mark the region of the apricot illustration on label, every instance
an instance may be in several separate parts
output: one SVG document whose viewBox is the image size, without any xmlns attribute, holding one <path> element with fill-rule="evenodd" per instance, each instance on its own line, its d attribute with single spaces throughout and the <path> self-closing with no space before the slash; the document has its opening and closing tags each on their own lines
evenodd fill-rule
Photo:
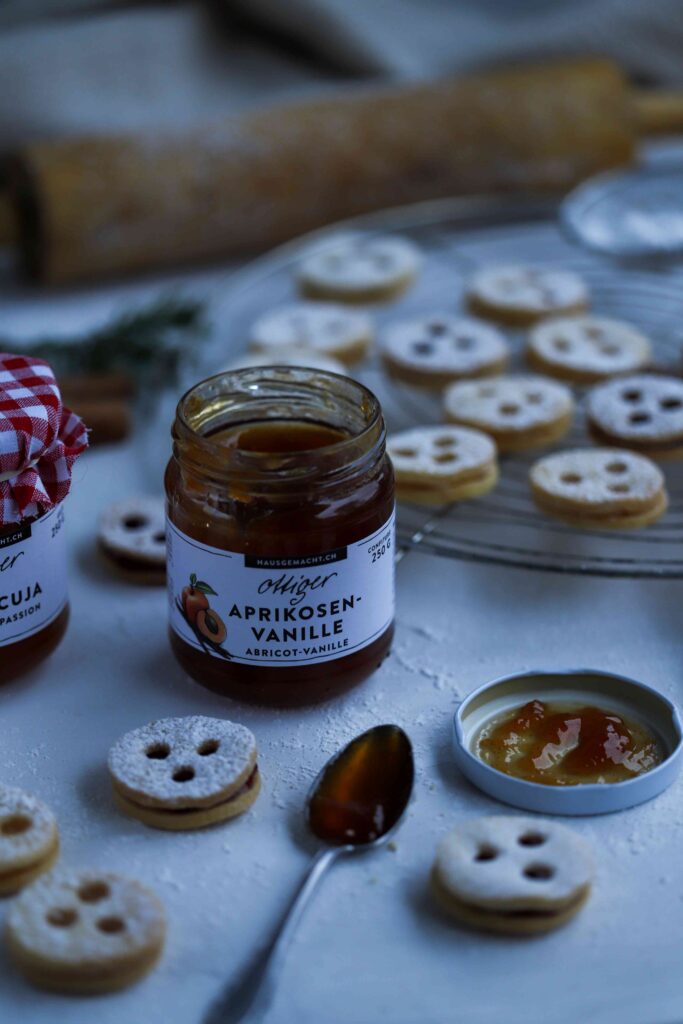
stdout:
<svg viewBox="0 0 683 1024">
<path fill-rule="evenodd" d="M 218 596 L 215 590 L 207 583 L 203 581 L 198 581 L 196 574 L 191 573 L 189 585 L 183 588 L 181 597 L 181 601 L 185 616 L 190 624 L 194 625 L 196 621 L 198 613 L 209 609 L 208 595 Z"/>
<path fill-rule="evenodd" d="M 198 579 L 196 573 L 191 573 L 189 580 L 189 584 L 183 588 L 180 599 L 176 598 L 176 605 L 186 621 L 191 628 L 201 646 L 207 647 L 224 657 L 230 659 L 230 655 L 222 646 L 227 636 L 227 627 L 216 611 L 210 607 L 209 596 L 219 596 L 209 583 Z"/>
</svg>

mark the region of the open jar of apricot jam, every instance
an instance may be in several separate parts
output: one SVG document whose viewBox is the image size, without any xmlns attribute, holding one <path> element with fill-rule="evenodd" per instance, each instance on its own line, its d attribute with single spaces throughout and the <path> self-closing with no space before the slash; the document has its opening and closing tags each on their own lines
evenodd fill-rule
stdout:
<svg viewBox="0 0 683 1024">
<path fill-rule="evenodd" d="M 50 366 L 39 359 L 0 353 L 0 683 L 5 683 L 28 672 L 53 651 L 62 638 L 69 622 L 63 501 L 70 488 L 72 464 L 87 445 L 87 431 L 79 418 L 62 406 L 60 393 Z"/>
<path fill-rule="evenodd" d="M 394 629 L 394 479 L 385 448 L 386 430 L 379 403 L 372 393 L 352 379 L 308 368 L 257 367 L 220 374 L 193 387 L 179 402 L 173 433 L 173 454 L 166 471 L 168 568 L 171 645 L 181 665 L 197 681 L 220 694 L 257 703 L 292 705 L 321 701 L 366 679 L 388 653 Z"/>
</svg>

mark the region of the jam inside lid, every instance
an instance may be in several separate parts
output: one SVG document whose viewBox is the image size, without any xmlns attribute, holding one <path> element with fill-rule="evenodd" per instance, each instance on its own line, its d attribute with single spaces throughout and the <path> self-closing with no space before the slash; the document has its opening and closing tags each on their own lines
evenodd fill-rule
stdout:
<svg viewBox="0 0 683 1024">
<path fill-rule="evenodd" d="M 548 704 L 536 699 L 493 719 L 482 728 L 477 740 L 477 754 L 484 762 L 505 773 L 532 782 L 558 786 L 618 782 L 646 773 L 662 761 L 662 754 L 656 739 L 642 724 L 619 713 L 592 705 L 567 703 Z"/>
<path fill-rule="evenodd" d="M 0 352 L 0 527 L 40 515 L 62 501 L 70 489 L 72 465 L 87 446 L 87 431 L 80 418 L 62 405 L 61 395 L 52 368 L 41 359 Z"/>
</svg>

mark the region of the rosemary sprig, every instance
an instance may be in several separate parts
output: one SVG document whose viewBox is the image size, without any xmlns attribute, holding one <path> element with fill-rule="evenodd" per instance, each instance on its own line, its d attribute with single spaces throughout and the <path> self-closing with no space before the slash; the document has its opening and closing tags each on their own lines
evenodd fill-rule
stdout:
<svg viewBox="0 0 683 1024">
<path fill-rule="evenodd" d="M 179 368 L 184 358 L 191 356 L 193 350 L 187 347 L 187 338 L 200 339 L 208 333 L 203 302 L 184 298 L 163 297 L 146 307 L 121 314 L 103 327 L 72 340 L 45 336 L 23 347 L 23 353 L 46 359 L 58 375 L 100 373 L 118 371 L 128 373 L 140 384 L 171 384 L 177 380 Z M 0 350 L 18 352 L 17 342 L 9 338 L 0 338 Z"/>
</svg>

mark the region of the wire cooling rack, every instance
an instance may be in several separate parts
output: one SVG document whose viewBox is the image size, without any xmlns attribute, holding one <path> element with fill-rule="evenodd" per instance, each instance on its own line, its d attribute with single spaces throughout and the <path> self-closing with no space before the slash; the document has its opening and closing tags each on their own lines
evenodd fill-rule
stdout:
<svg viewBox="0 0 683 1024">
<path fill-rule="evenodd" d="M 594 313 L 629 320 L 652 339 L 657 367 L 680 376 L 683 365 L 683 269 L 669 266 L 621 264 L 582 250 L 563 237 L 556 219 L 556 207 L 544 202 L 510 203 L 506 201 L 443 200 L 359 218 L 343 226 L 343 231 L 398 232 L 412 239 L 424 252 L 424 264 L 417 285 L 397 301 L 372 308 L 379 332 L 390 321 L 422 313 L 461 310 L 465 280 L 477 267 L 488 264 L 521 262 L 572 269 L 583 276 L 590 288 Z M 580 530 L 541 515 L 531 500 L 527 479 L 529 468 L 539 452 L 502 457 L 499 487 L 482 499 L 431 509 L 408 505 L 399 507 L 398 534 L 403 549 L 417 548 L 439 556 L 547 571 L 615 577 L 683 578 L 683 464 L 671 462 L 664 465 L 670 497 L 669 511 L 657 524 L 637 531 Z M 215 372 L 246 345 L 250 324 L 266 309 L 295 298 L 294 269 L 304 249 L 325 244 L 331 233 L 319 232 L 281 248 L 243 269 L 215 308 L 216 342 L 211 349 L 208 369 Z M 440 398 L 386 378 L 375 355 L 353 373 L 379 395 L 390 430 L 441 422 Z M 576 392 L 578 412 L 571 434 L 554 447 L 587 446 L 582 393 Z M 524 369 L 524 332 L 509 329 L 513 371 Z"/>
</svg>

